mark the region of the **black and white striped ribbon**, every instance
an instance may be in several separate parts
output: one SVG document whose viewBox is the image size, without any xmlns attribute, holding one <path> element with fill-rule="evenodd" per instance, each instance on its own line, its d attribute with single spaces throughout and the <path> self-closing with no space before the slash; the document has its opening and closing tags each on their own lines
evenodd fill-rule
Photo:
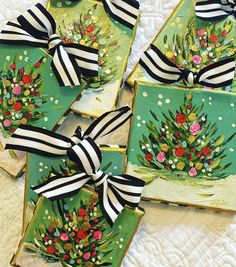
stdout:
<svg viewBox="0 0 236 267">
<path fill-rule="evenodd" d="M 197 17 L 203 20 L 208 21 L 213 21 L 225 19 L 227 17 L 231 15 L 235 17 L 236 19 L 236 1 L 234 0 L 204 0 L 206 1 L 201 1 L 196 3 L 195 8 L 195 13 Z"/>
<path fill-rule="evenodd" d="M 49 53 L 54 57 L 51 65 L 61 87 L 62 86 L 69 86 L 80 85 L 81 81 L 81 74 L 85 76 L 98 76 L 98 49 L 92 48 L 78 44 L 65 44 L 56 33 L 56 24 L 54 19 L 46 9 L 39 3 L 17 18 L 17 22 L 8 22 L 4 29 L 0 32 L 0 43 L 16 45 L 26 45 L 48 49 Z"/>
<path fill-rule="evenodd" d="M 135 0 L 103 0 L 104 7 L 106 11 L 113 19 L 126 26 L 132 29 L 135 25 L 139 15 L 139 2 Z"/>
<path fill-rule="evenodd" d="M 234 78 L 235 70 L 235 57 L 221 60 L 217 62 L 207 66 L 200 70 L 198 74 L 196 74 L 191 71 L 186 69 L 182 69 L 178 67 L 172 62 L 166 58 L 163 54 L 156 46 L 152 44 L 150 48 L 143 54 L 139 62 L 146 72 L 155 80 L 161 83 L 166 84 L 171 84 L 183 80 L 188 83 L 192 85 L 198 84 L 209 87 L 215 88 L 227 86 L 232 84 Z"/>
<path fill-rule="evenodd" d="M 98 192 L 101 209 L 108 223 L 112 225 L 126 204 L 132 207 L 138 207 L 144 183 L 143 181 L 135 177 L 126 175 L 114 176 L 108 175 L 99 169 L 102 161 L 102 155 L 99 146 L 94 142 L 97 138 L 111 133 L 123 125 L 132 115 L 130 108 L 126 106 L 117 110 L 105 113 L 91 124 L 89 128 L 84 133 L 79 126 L 73 137 L 69 138 L 59 134 L 43 129 L 36 127 L 23 125 L 19 127 L 8 141 L 5 149 L 15 149 L 48 156 L 55 157 L 67 155 L 69 159 L 77 164 L 81 172 L 70 176 L 55 176 L 50 178 L 43 183 L 32 188 L 37 194 L 42 195 L 52 200 L 68 197 L 77 193 L 83 185 L 89 182 L 93 182 Z"/>
</svg>

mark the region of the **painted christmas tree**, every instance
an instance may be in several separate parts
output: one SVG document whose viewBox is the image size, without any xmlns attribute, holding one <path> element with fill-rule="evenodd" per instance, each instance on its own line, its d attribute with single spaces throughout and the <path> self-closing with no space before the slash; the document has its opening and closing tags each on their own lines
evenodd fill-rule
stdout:
<svg viewBox="0 0 236 267">
<path fill-rule="evenodd" d="M 44 62 L 47 58 L 42 57 L 39 61 L 32 65 L 22 66 L 18 61 L 18 56 L 16 56 L 13 61 L 10 65 L 6 62 L 4 66 L 4 70 L 0 71 L 0 107 L 1 105 L 0 114 L 0 130 L 5 138 L 6 137 L 10 136 L 16 129 L 20 124 L 33 124 L 40 119 L 44 117 L 44 113 L 36 110 L 39 108 L 47 101 L 47 96 L 42 95 L 43 85 L 43 79 L 41 75 L 43 67 Z"/>
<path fill-rule="evenodd" d="M 217 135 L 217 123 L 208 122 L 207 114 L 203 113 L 204 103 L 200 106 L 193 104 L 193 98 L 192 94 L 186 94 L 183 102 L 179 109 L 174 113 L 171 111 L 162 114 L 165 120 L 161 122 L 157 115 L 152 111 L 150 111 L 155 121 L 149 121 L 146 125 L 149 132 L 148 138 L 145 134 L 139 143 L 142 154 L 138 154 L 137 157 L 142 166 L 169 173 L 168 179 L 185 179 L 189 177 L 197 179 L 221 179 L 227 176 L 225 172 L 232 163 L 223 163 L 226 156 L 226 149 L 224 146 L 234 138 L 236 133 L 234 133 L 226 139 L 224 135 Z"/>
<path fill-rule="evenodd" d="M 102 215 L 98 202 L 97 196 L 93 195 L 88 199 L 82 198 L 79 207 L 74 208 L 71 212 L 67 203 L 63 200 L 56 203 L 54 209 L 58 211 L 55 216 L 51 216 L 50 223 L 46 224 L 42 222 L 34 232 L 34 243 L 25 243 L 24 246 L 25 251 L 35 254 L 46 262 L 50 263 L 55 262 L 60 262 L 65 267 L 69 267 L 80 266 L 87 267 L 108 266 L 113 264 L 106 257 L 112 249 L 114 234 Z"/>
<path fill-rule="evenodd" d="M 97 89 L 101 89 L 100 87 L 105 84 L 112 81 L 115 76 L 116 70 L 118 67 L 113 60 L 115 54 L 119 47 L 119 41 L 114 39 L 114 35 L 112 32 L 111 25 L 105 20 L 96 15 L 97 3 L 90 10 L 85 11 L 78 15 L 78 19 L 74 20 L 70 26 L 64 24 L 58 28 L 58 32 L 60 36 L 61 36 L 65 43 L 77 43 L 99 49 L 99 73 L 98 77 L 83 77 L 83 79 L 86 83 L 87 88 Z"/>
<path fill-rule="evenodd" d="M 235 49 L 233 41 L 233 24 L 231 21 L 227 21 L 221 26 L 216 26 L 216 24 L 208 24 L 206 27 L 196 28 L 195 21 L 195 17 L 192 17 L 188 22 L 185 33 L 181 35 L 179 34 L 174 34 L 172 39 L 168 41 L 168 37 L 166 34 L 164 37 L 164 43 L 165 53 L 166 57 L 181 68 L 185 68 L 190 70 L 196 73 L 204 67 L 221 59 L 229 57 L 235 55 Z M 177 18 L 175 22 L 176 24 L 180 23 L 180 18 Z"/>
</svg>

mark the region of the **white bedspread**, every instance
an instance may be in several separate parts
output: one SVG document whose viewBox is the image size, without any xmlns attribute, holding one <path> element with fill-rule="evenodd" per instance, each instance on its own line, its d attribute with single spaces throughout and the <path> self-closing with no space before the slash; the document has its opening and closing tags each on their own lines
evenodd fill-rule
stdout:
<svg viewBox="0 0 236 267">
<path fill-rule="evenodd" d="M 201 211 L 190 208 L 169 207 L 164 205 L 141 203 L 146 211 L 146 215 L 143 220 L 123 263 L 123 267 L 223 267 L 236 267 L 236 217 L 222 213 L 215 213 L 208 211 Z M 17 246 L 20 237 L 24 182 L 23 179 L 14 180 L 0 170 L 0 267 L 8 267 L 10 259 Z M 142 16 L 126 75 L 138 60 L 140 54 L 146 48 L 177 4 L 178 0 L 142 0 L 141 10 Z M 1 29 L 7 20 L 12 20 L 23 11 L 38 1 L 45 4 L 46 0 L 22 0 L 18 1 L 12 0 L 0 0 L 0 27 Z M 125 98 L 122 102 L 126 102 Z"/>
</svg>

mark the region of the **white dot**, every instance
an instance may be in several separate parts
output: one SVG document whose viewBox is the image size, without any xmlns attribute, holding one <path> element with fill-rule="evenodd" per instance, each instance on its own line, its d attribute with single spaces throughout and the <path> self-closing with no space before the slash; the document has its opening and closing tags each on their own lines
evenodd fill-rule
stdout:
<svg viewBox="0 0 236 267">
<path fill-rule="evenodd" d="M 220 117 L 217 118 L 220 120 L 224 119 L 220 116 Z"/>
<path fill-rule="evenodd" d="M 143 96 L 146 97 L 148 96 L 148 93 L 147 92 L 143 92 Z"/>
<path fill-rule="evenodd" d="M 115 171 L 117 168 L 117 166 L 114 166 Z"/>
<path fill-rule="evenodd" d="M 122 59 L 120 58 L 122 57 L 118 56 L 115 58 L 119 61 Z"/>
<path fill-rule="evenodd" d="M 140 120 L 141 118 L 141 116 L 139 115 L 137 115 L 137 120 Z"/>
<path fill-rule="evenodd" d="M 58 2 L 57 5 L 57 7 L 60 7 L 58 8 L 62 7 L 62 3 L 60 2 Z"/>
<path fill-rule="evenodd" d="M 40 167 L 39 172 L 43 172 L 43 169 L 41 168 Z"/>
<path fill-rule="evenodd" d="M 50 101 L 53 101 L 55 99 L 52 97 L 50 97 Z"/>
<path fill-rule="evenodd" d="M 169 98 L 168 98 L 164 101 L 168 104 L 171 102 Z"/>
<path fill-rule="evenodd" d="M 44 165 L 43 162 L 39 162 L 39 166 L 43 166 Z"/>
<path fill-rule="evenodd" d="M 139 123 L 138 122 L 137 127 L 141 127 L 141 124 Z"/>
<path fill-rule="evenodd" d="M 147 122 L 144 120 L 141 122 L 144 124 Z"/>
<path fill-rule="evenodd" d="M 202 102 L 205 102 L 205 99 L 202 99 Z"/>
<path fill-rule="evenodd" d="M 233 107 L 236 105 L 233 103 L 231 103 L 230 106 Z"/>
<path fill-rule="evenodd" d="M 234 152 L 234 149 L 232 148 L 229 149 L 230 152 Z"/>
<path fill-rule="evenodd" d="M 48 169 L 48 166 L 44 166 L 45 169 Z"/>
<path fill-rule="evenodd" d="M 210 102 L 212 99 L 212 97 L 209 97 Z"/>
<path fill-rule="evenodd" d="M 164 95 L 160 94 L 157 96 L 161 99 L 164 97 L 162 96 Z"/>
<path fill-rule="evenodd" d="M 59 100 L 55 100 L 55 101 L 56 106 L 59 102 Z"/>
<path fill-rule="evenodd" d="M 50 72 L 50 76 L 53 76 L 52 72 L 51 74 Z"/>
<path fill-rule="evenodd" d="M 236 126 L 236 124 L 233 123 L 232 126 L 234 129 Z"/>
<path fill-rule="evenodd" d="M 158 105 L 161 106 L 162 106 L 162 102 L 160 101 L 158 101 Z"/>
<path fill-rule="evenodd" d="M 134 152 L 134 149 L 131 149 L 132 152 Z"/>
<path fill-rule="evenodd" d="M 209 101 L 209 105 L 212 105 L 211 101 L 210 103 Z"/>
<path fill-rule="evenodd" d="M 121 250 L 123 246 L 121 245 L 119 245 L 119 247 Z"/>
<path fill-rule="evenodd" d="M 45 214 L 48 215 L 48 210 L 45 210 Z"/>
<path fill-rule="evenodd" d="M 44 121 L 48 121 L 48 117 L 46 117 L 45 116 Z"/>
</svg>

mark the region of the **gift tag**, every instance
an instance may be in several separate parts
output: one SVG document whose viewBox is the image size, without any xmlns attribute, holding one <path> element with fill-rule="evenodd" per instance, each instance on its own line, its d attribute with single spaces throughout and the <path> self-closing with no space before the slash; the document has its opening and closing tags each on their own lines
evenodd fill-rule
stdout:
<svg viewBox="0 0 236 267">
<path fill-rule="evenodd" d="M 133 87 L 135 80 L 150 82 L 155 82 L 163 84 L 176 82 L 178 85 L 192 87 L 199 87 L 207 89 L 212 88 L 227 91 L 235 91 L 235 81 L 223 84 L 209 83 L 202 83 L 203 73 L 206 73 L 210 65 L 214 64 L 217 69 L 213 71 L 219 74 L 221 66 L 222 76 L 220 80 L 228 73 L 229 69 L 233 70 L 236 65 L 229 67 L 228 62 L 221 61 L 225 59 L 235 58 L 235 41 L 236 29 L 235 18 L 229 16 L 222 20 L 205 21 L 197 17 L 195 11 L 195 4 L 200 1 L 191 0 L 189 1 L 181 1 L 154 40 L 146 52 L 141 58 L 131 74 L 128 78 L 127 83 Z M 175 75 L 180 73 L 179 69 L 185 70 L 185 74 L 181 72 L 181 77 Z M 201 75 L 201 77 L 197 77 L 197 74 Z"/>
<path fill-rule="evenodd" d="M 96 1 L 89 1 L 85 0 L 72 2 L 72 1 L 51 0 L 48 5 L 48 9 L 52 15 L 56 18 L 58 25 L 57 31 L 60 37 L 67 43 L 77 43 L 90 46 L 99 49 L 99 74 L 98 78 L 93 78 L 85 79 L 85 90 L 83 90 L 80 100 L 75 102 L 71 107 L 74 112 L 83 114 L 88 116 L 97 117 L 107 111 L 114 109 L 118 96 L 124 72 L 126 68 L 128 58 L 135 34 L 137 25 L 132 29 L 113 19 L 105 11 L 103 3 Z"/>
<path fill-rule="evenodd" d="M 58 158 L 52 158 L 40 156 L 39 155 L 29 154 L 28 156 L 25 186 L 25 196 L 23 226 L 24 230 L 31 217 L 36 204 L 38 200 L 38 196 L 31 188 L 32 185 L 36 185 L 41 183 L 52 176 L 56 175 L 59 173 L 65 175 L 72 175 L 80 171 L 76 165 L 76 164 L 69 160 L 68 157 Z M 125 169 L 126 149 L 113 146 L 115 148 L 109 147 L 102 147 L 102 153 L 103 157 L 102 162 L 101 169 L 107 173 L 117 175 L 123 173 Z"/>
<path fill-rule="evenodd" d="M 127 207 L 122 212 L 111 229 L 109 225 L 104 218 L 99 205 L 97 193 L 84 187 L 77 195 L 71 198 L 53 202 L 45 198 L 40 199 L 33 216 L 19 245 L 17 252 L 12 261 L 13 265 L 30 267 L 37 266 L 49 266 L 59 267 L 64 266 L 68 267 L 79 266 L 93 267 L 98 266 L 112 266 L 119 267 L 137 229 L 139 223 L 144 213 L 140 209 L 133 210 Z"/>
<path fill-rule="evenodd" d="M 235 187 L 236 183 L 236 120 L 234 115 L 236 111 L 236 97 L 235 93 L 229 93 L 197 89 L 186 89 L 181 87 L 140 82 L 136 84 L 134 106 L 134 112 L 128 149 L 128 156 L 127 173 L 136 176 L 145 180 L 146 184 L 142 195 L 144 199 L 168 202 L 234 212 L 236 211 Z"/>
<path fill-rule="evenodd" d="M 1 102 L 0 117 L 0 167 L 5 170 L 14 177 L 18 176 L 25 164 L 25 153 L 14 152 L 14 150 L 4 151 L 3 147 L 12 133 L 18 128 L 20 124 L 27 125 L 35 125 L 49 129 L 53 129 L 62 116 L 69 108 L 81 92 L 83 85 L 71 87 L 60 87 L 56 78 L 50 66 L 52 59 L 44 50 L 25 46 L 0 45 L 0 60 L 2 64 L 0 68 L 0 104 Z"/>
</svg>

